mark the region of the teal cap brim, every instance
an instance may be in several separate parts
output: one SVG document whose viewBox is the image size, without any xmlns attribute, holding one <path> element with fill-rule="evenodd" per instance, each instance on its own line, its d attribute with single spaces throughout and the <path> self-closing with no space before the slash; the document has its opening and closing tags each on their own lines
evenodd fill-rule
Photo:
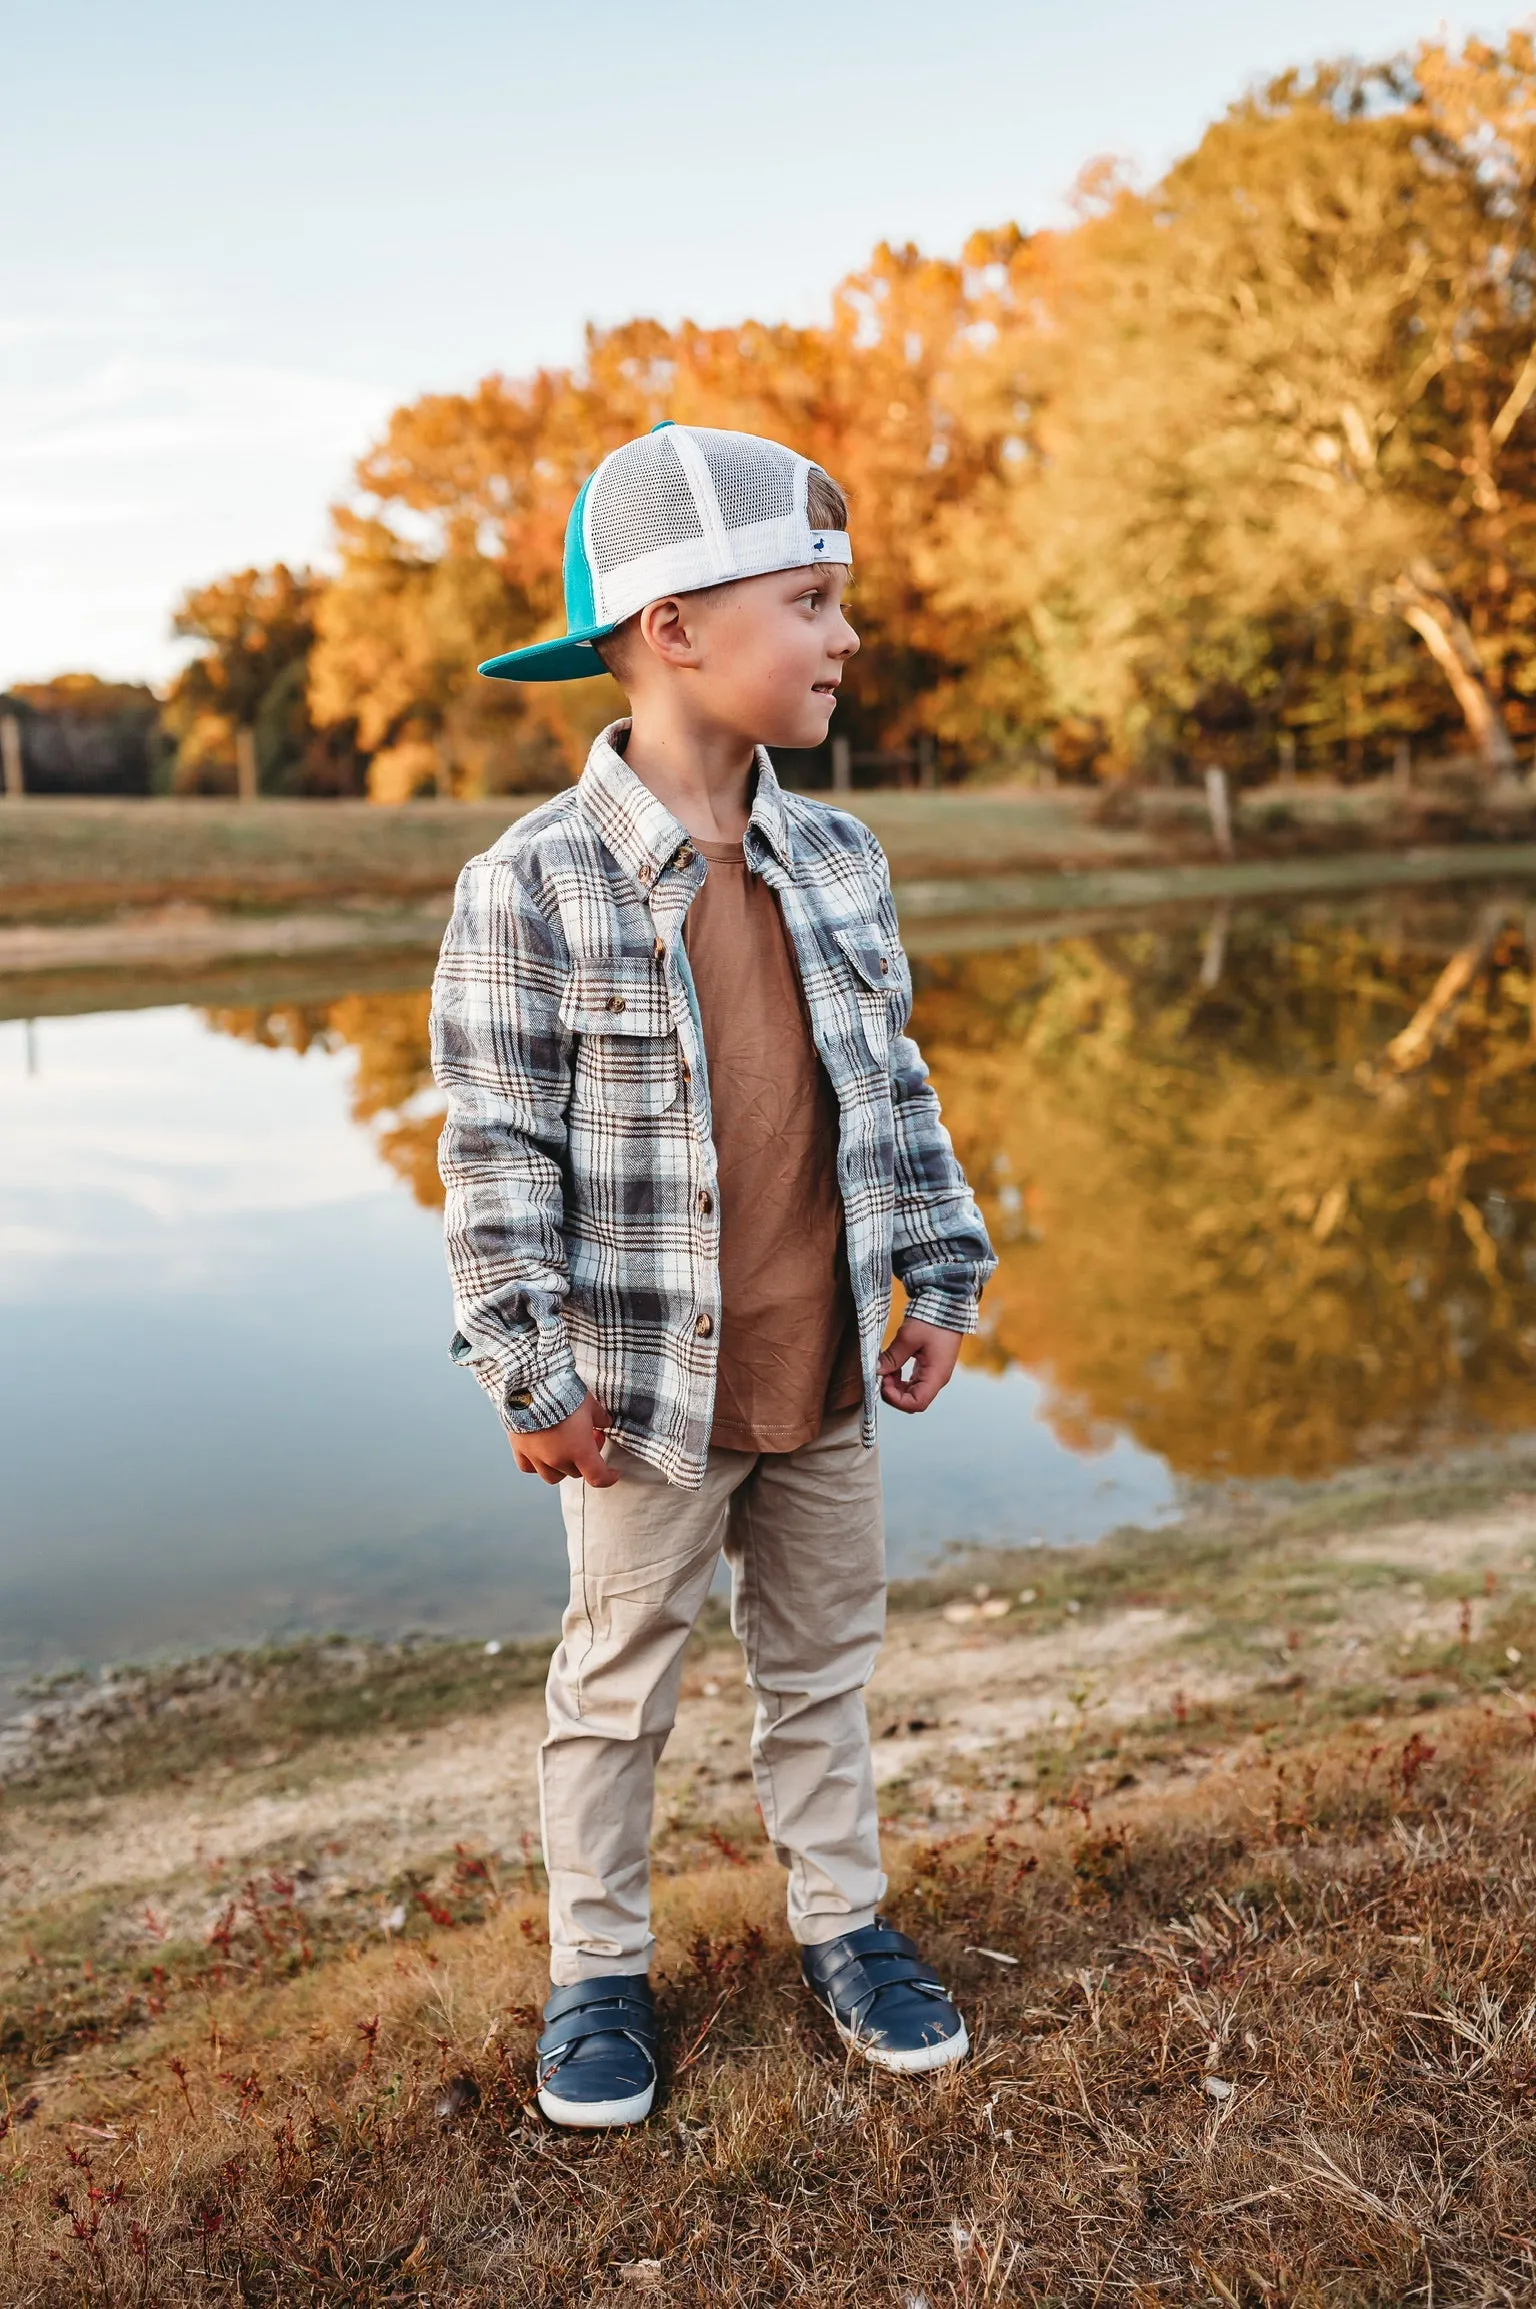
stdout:
<svg viewBox="0 0 1536 2309">
<path fill-rule="evenodd" d="M 493 678 L 527 682 L 559 681 L 591 678 L 607 671 L 592 643 L 616 630 L 613 623 L 584 627 L 567 635 L 496 656 L 478 666 L 479 674 Z"/>
</svg>

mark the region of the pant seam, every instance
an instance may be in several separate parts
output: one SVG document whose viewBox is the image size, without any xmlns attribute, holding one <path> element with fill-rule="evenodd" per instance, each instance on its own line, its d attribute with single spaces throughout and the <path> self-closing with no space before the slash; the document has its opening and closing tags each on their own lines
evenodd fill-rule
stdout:
<svg viewBox="0 0 1536 2309">
<path fill-rule="evenodd" d="M 592 1615 L 587 1563 L 587 1485 L 583 1480 L 581 1484 L 578 1546 L 580 1586 L 583 1612 L 586 1623 L 586 1643 L 579 1660 L 574 1664 L 573 1695 L 575 1713 L 578 1719 L 584 1718 L 582 1687 L 583 1672 L 595 1642 L 595 1628 Z"/>
<path fill-rule="evenodd" d="M 744 1490 L 742 1514 L 744 1546 L 741 1553 L 743 1600 L 742 1648 L 764 1738 L 759 1741 L 755 1724 L 752 1739 L 753 1760 L 761 1773 L 760 1793 L 768 1797 L 763 1807 L 764 1826 L 771 1843 L 777 1848 L 780 1842 L 777 1795 L 772 1760 L 767 1751 L 766 1736 L 777 1726 L 782 1710 L 780 1693 L 765 1691 L 759 1679 L 760 1628 L 757 1607 L 758 1566 L 755 1539 L 757 1487 L 756 1477 L 762 1464 L 761 1455 Z"/>
</svg>

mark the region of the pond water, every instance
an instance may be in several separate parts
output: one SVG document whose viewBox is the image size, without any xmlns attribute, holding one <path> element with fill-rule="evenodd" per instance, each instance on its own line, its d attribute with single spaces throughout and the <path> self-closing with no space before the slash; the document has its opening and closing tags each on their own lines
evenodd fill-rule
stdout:
<svg viewBox="0 0 1536 2309">
<path fill-rule="evenodd" d="M 1528 921 L 1521 899 L 1443 893 L 1343 912 L 1296 908 L 970 936 L 976 950 L 922 957 L 915 1025 L 1000 1247 L 1001 1269 L 955 1384 L 924 1419 L 883 1421 L 893 1572 L 914 1571 L 952 1541 L 1076 1540 L 1174 1512 L 1180 1478 L 1297 1476 L 1536 1424 L 1536 1087 Z M 135 1007 L 0 1026 L 0 1675 L 315 1627 L 430 1628 L 505 1637 L 550 1627 L 564 1589 L 555 1498 L 516 1471 L 480 1390 L 446 1363 L 451 1314 L 439 1239 L 425 989 L 354 993 L 340 965 L 335 990 L 232 1008 Z M 1474 962 L 1459 1000 L 1422 1011 L 1458 949 Z"/>
</svg>

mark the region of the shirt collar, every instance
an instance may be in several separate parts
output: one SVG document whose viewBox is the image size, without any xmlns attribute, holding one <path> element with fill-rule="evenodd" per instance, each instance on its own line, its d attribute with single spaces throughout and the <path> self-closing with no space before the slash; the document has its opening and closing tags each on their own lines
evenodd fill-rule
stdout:
<svg viewBox="0 0 1536 2309">
<path fill-rule="evenodd" d="M 644 887 L 650 889 L 690 839 L 685 828 L 627 765 L 615 742 L 629 727 L 628 721 L 616 721 L 597 736 L 578 784 L 578 802 L 615 858 Z M 788 873 L 794 871 L 788 811 L 766 748 L 755 748 L 755 785 L 747 835 L 758 834 Z"/>
</svg>

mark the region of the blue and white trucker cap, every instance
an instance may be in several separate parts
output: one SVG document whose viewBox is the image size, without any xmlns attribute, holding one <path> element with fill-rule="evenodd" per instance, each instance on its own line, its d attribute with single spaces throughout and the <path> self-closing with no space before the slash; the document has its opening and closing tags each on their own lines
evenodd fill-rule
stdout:
<svg viewBox="0 0 1536 2309">
<path fill-rule="evenodd" d="M 565 636 L 505 653 L 479 665 L 483 676 L 529 682 L 587 678 L 604 670 L 593 644 L 654 600 L 730 581 L 825 562 L 852 564 L 849 533 L 811 528 L 806 497 L 813 462 L 778 444 L 750 434 L 666 422 L 609 454 L 583 485 L 569 517 L 564 548 Z"/>
</svg>

